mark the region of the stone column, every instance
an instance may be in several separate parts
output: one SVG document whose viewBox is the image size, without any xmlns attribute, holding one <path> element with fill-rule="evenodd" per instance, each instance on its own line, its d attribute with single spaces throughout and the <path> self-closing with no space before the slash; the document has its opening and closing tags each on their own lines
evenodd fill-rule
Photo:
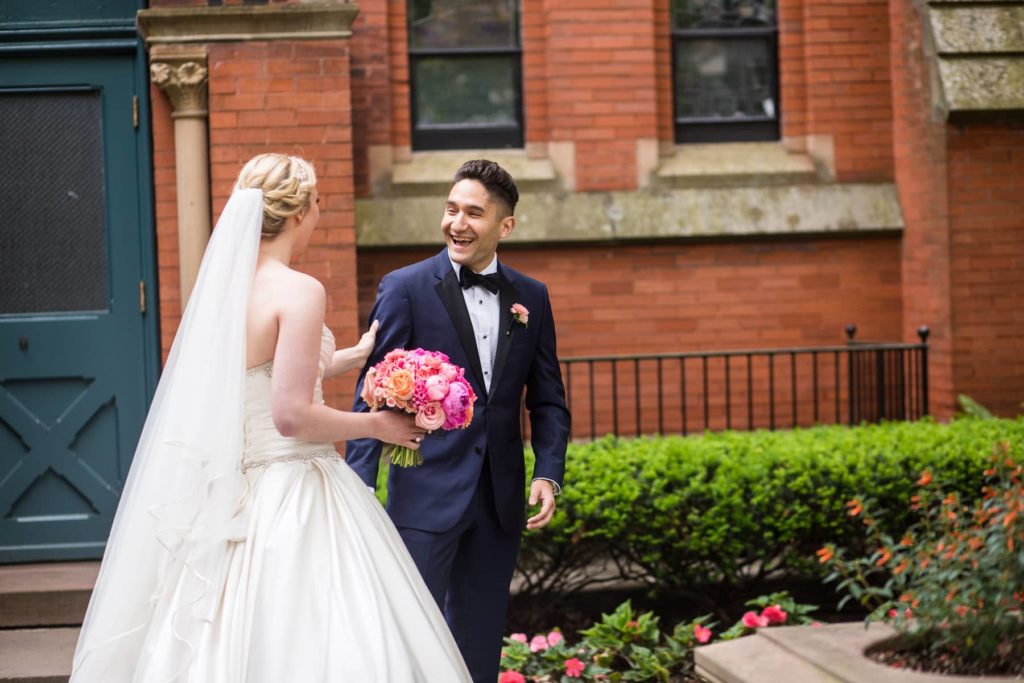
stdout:
<svg viewBox="0 0 1024 683">
<path fill-rule="evenodd" d="M 211 232 L 210 217 L 209 162 L 207 120 L 208 116 L 207 95 L 208 74 L 206 64 L 206 53 L 204 49 L 174 50 L 157 46 L 152 49 L 150 72 L 152 82 L 168 96 L 173 108 L 175 139 L 175 169 L 177 193 L 179 262 L 181 302 L 183 312 L 195 282 L 203 255 Z"/>
</svg>

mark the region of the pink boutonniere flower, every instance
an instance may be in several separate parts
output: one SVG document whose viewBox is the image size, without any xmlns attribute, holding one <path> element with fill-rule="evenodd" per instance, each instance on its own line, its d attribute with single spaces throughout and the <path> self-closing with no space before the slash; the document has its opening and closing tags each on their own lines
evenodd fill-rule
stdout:
<svg viewBox="0 0 1024 683">
<path fill-rule="evenodd" d="M 514 303 L 511 308 L 512 317 L 509 325 L 506 331 L 506 336 L 511 335 L 512 324 L 513 322 L 522 325 L 524 329 L 528 327 L 529 310 L 526 307 L 519 303 Z"/>
</svg>

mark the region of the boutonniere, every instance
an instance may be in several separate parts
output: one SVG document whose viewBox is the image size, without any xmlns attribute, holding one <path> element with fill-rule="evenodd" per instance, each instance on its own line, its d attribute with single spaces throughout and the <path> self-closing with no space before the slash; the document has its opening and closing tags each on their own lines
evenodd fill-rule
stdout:
<svg viewBox="0 0 1024 683">
<path fill-rule="evenodd" d="M 528 322 L 529 312 L 527 308 L 521 304 L 517 303 L 512 305 L 511 310 L 512 317 L 506 330 L 506 336 L 511 335 L 512 325 L 513 323 L 517 323 L 523 326 L 524 329 L 528 327 Z"/>
</svg>

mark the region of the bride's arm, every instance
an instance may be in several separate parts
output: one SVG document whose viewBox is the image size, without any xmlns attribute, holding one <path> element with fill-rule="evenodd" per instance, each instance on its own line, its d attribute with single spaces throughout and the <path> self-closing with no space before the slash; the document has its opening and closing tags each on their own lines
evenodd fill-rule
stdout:
<svg viewBox="0 0 1024 683">
<path fill-rule="evenodd" d="M 330 363 L 323 374 L 325 379 L 339 375 L 349 371 L 362 369 L 374 347 L 379 321 L 374 321 L 367 332 L 362 335 L 359 342 L 355 346 L 336 350 L 333 355 Z"/>
<path fill-rule="evenodd" d="M 375 413 L 353 413 L 334 409 L 313 400 L 318 369 L 326 296 L 323 285 L 313 278 L 297 273 L 278 289 L 287 305 L 282 307 L 278 317 L 278 337 L 275 349 L 271 387 L 271 406 L 273 422 L 282 435 L 309 441 L 338 441 L 369 437 L 417 449 L 423 430 L 415 426 L 412 416 L 386 411 Z"/>
</svg>

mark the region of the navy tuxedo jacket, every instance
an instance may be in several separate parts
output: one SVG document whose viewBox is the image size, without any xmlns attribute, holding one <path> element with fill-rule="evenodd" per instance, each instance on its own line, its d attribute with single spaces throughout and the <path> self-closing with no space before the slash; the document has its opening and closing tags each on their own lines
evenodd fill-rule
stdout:
<svg viewBox="0 0 1024 683">
<path fill-rule="evenodd" d="M 475 337 L 461 289 L 445 248 L 437 256 L 390 273 L 381 280 L 370 320 L 379 320 L 381 325 L 373 352 L 359 379 L 354 410 L 364 412 L 369 409 L 359 397 L 367 368 L 395 348 L 418 348 L 445 353 L 463 369 L 477 396 L 472 424 L 464 430 L 436 431 L 427 435 L 420 447 L 425 464 L 410 468 L 390 467 L 388 483 L 388 511 L 397 526 L 436 532 L 448 531 L 460 520 L 475 492 L 485 457 L 489 459 L 496 511 L 505 532 L 521 531 L 525 517 L 525 469 L 520 424 L 521 401 L 524 387 L 536 463 L 531 477 L 551 479 L 561 486 L 570 424 L 556 348 L 555 328 L 546 286 L 499 263 L 501 279 L 499 337 L 489 394 L 485 389 Z M 381 449 L 380 441 L 365 439 L 348 442 L 346 460 L 367 485 L 374 486 Z M 515 302 L 529 310 L 528 326 L 513 321 L 510 309 Z"/>
</svg>

